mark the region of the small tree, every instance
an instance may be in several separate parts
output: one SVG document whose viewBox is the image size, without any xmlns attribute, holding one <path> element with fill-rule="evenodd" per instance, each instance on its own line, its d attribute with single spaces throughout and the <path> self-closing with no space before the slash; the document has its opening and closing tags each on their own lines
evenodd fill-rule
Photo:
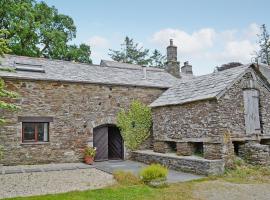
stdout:
<svg viewBox="0 0 270 200">
<path fill-rule="evenodd" d="M 265 24 L 264 23 L 261 27 L 261 32 L 258 36 L 259 39 L 258 44 L 260 45 L 260 49 L 258 53 L 257 51 L 257 56 L 261 61 L 263 63 L 270 65 L 270 36 L 268 32 Z"/>
<path fill-rule="evenodd" d="M 110 49 L 109 56 L 114 60 L 120 62 L 133 64 L 144 65 L 149 65 L 151 61 L 151 60 L 148 55 L 149 54 L 149 50 L 142 47 L 141 46 L 140 48 L 138 43 L 134 43 L 133 39 L 130 38 L 126 36 L 123 44 L 121 44 L 121 50 L 114 50 Z"/>
<path fill-rule="evenodd" d="M 123 109 L 118 113 L 117 118 L 117 126 L 120 128 L 121 134 L 125 142 L 125 145 L 131 150 L 136 150 L 150 135 L 150 134 L 152 123 L 151 109 L 142 103 L 136 100 L 132 102 L 130 107 L 128 111 L 126 111 Z"/>
<path fill-rule="evenodd" d="M 159 68 L 164 68 L 165 66 L 166 57 L 160 53 L 156 48 L 153 52 L 152 56 L 150 57 L 151 61 L 151 66 L 153 66 Z"/>
</svg>

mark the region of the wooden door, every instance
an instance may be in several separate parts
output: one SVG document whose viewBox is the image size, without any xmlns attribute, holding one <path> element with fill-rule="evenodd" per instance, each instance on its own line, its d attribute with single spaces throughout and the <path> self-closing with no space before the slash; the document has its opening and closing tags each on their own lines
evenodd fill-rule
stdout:
<svg viewBox="0 0 270 200">
<path fill-rule="evenodd" d="M 259 113 L 259 91 L 254 89 L 247 89 L 249 90 L 244 90 L 244 103 L 245 117 L 245 121 L 246 133 L 248 134 L 261 133 L 261 129 Z"/>
<path fill-rule="evenodd" d="M 114 160 L 123 159 L 123 140 L 119 130 L 117 127 L 109 127 L 109 137 L 108 135 L 109 140 L 108 144 L 109 154 L 108 153 L 109 159 Z"/>
<path fill-rule="evenodd" d="M 100 127 L 94 128 L 93 139 L 93 146 L 97 148 L 96 151 L 95 161 L 101 161 L 108 160 L 108 127 L 106 126 L 102 127 Z"/>
</svg>

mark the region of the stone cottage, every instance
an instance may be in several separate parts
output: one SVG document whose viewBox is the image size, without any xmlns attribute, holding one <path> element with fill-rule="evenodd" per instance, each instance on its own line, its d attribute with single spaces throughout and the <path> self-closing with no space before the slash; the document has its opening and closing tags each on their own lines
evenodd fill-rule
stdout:
<svg viewBox="0 0 270 200">
<path fill-rule="evenodd" d="M 83 148 L 88 144 L 97 147 L 96 160 L 125 159 L 128 155 L 128 151 L 125 147 L 124 142 L 116 125 L 116 114 L 122 108 L 127 108 L 133 100 L 137 99 L 151 106 L 153 111 L 153 140 L 143 145 L 142 149 L 150 149 L 153 154 L 164 155 L 169 152 L 176 152 L 181 159 L 194 153 L 203 157 L 199 161 L 208 165 L 216 161 L 227 162 L 232 154 L 237 154 L 241 156 L 248 156 L 251 162 L 264 164 L 269 161 L 270 128 L 270 88 L 269 84 L 270 74 L 269 69 L 265 66 L 247 65 L 198 77 L 193 76 L 192 67 L 187 61 L 180 69 L 180 64 L 177 59 L 177 48 L 171 40 L 167 50 L 166 70 L 102 60 L 100 65 L 90 65 L 72 62 L 10 55 L 6 55 L 2 61 L 0 67 L 10 66 L 15 72 L 0 71 L 0 77 L 4 79 L 8 89 L 19 93 L 20 97 L 16 102 L 22 108 L 17 112 L 0 111 L 1 115 L 5 117 L 7 122 L 0 130 L 0 145 L 4 145 L 5 153 L 3 163 L 7 165 L 44 163 L 55 162 L 76 162 L 81 161 Z M 140 152 L 139 156 L 133 156 L 134 159 L 143 161 L 144 152 Z M 188 161 L 189 166 L 199 167 L 198 162 Z"/>
<path fill-rule="evenodd" d="M 34 58 L 10 55 L 6 55 L 1 62 L 3 67 L 9 66 L 13 68 L 16 72 L 8 72 L 0 71 L 0 75 L 4 80 L 8 89 L 20 93 L 20 98 L 15 102 L 21 106 L 21 110 L 16 113 L 4 111 L 0 111 L 2 116 L 6 118 L 7 122 L 4 127 L 0 127 L 0 145 L 3 145 L 5 149 L 3 163 L 8 165 L 59 162 L 76 162 L 81 161 L 82 155 L 82 150 L 88 144 L 97 147 L 97 153 L 96 160 L 119 159 L 124 159 L 127 151 L 124 147 L 123 140 L 116 125 L 116 115 L 120 108 L 127 108 L 133 100 L 137 99 L 148 105 L 159 97 L 165 90 L 172 86 L 177 82 L 177 78 L 168 73 L 164 70 L 150 67 L 146 70 L 140 66 L 126 64 L 103 60 L 100 65 L 88 65 L 84 64 L 39 58 Z"/>
<path fill-rule="evenodd" d="M 263 70 L 269 71 L 265 66 L 257 66 L 252 64 L 237 67 L 220 72 L 216 72 L 211 74 L 195 77 L 185 80 L 180 80 L 177 84 L 166 91 L 156 100 L 149 105 L 153 108 L 153 115 L 154 151 L 164 153 L 174 151 L 179 155 L 188 156 L 195 154 L 200 154 L 206 159 L 213 160 L 222 159 L 228 162 L 232 155 L 236 154 L 249 160 L 255 164 L 269 164 L 270 124 L 270 86 L 266 77 L 260 72 Z"/>
</svg>

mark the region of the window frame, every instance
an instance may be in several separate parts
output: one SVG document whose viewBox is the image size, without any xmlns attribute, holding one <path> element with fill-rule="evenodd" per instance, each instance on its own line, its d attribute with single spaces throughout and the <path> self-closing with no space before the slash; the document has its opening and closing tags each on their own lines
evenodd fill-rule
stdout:
<svg viewBox="0 0 270 200">
<path fill-rule="evenodd" d="M 50 141 L 50 123 L 54 121 L 54 118 L 51 116 L 18 116 L 18 122 L 22 123 L 21 124 L 21 144 L 40 144 L 49 143 Z M 26 141 L 25 142 L 24 136 L 25 138 L 23 123 L 32 123 L 36 124 L 34 128 L 35 130 L 35 140 L 31 141 L 30 140 Z M 41 123 L 45 124 L 47 124 L 47 141 L 38 141 L 38 130 L 37 125 Z"/>
<path fill-rule="evenodd" d="M 50 122 L 23 122 L 22 120 L 21 124 L 22 130 L 21 142 L 25 144 L 34 143 L 32 144 L 39 143 L 49 143 L 50 141 Z M 34 137 L 35 137 L 34 141 L 26 140 L 25 142 L 24 136 L 25 138 L 24 129 L 24 124 L 33 124 L 34 126 Z M 47 124 L 47 141 L 39 141 L 38 138 L 38 125 L 40 124 Z"/>
</svg>

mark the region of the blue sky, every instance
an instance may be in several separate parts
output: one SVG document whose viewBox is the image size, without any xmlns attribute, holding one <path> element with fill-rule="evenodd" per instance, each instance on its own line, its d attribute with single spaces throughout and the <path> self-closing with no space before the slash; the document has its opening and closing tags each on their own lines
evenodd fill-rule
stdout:
<svg viewBox="0 0 270 200">
<path fill-rule="evenodd" d="M 108 53 L 108 49 L 119 49 L 123 40 L 126 35 L 132 38 L 141 45 L 146 48 L 152 49 L 156 48 L 164 53 L 170 38 L 174 38 L 174 42 L 178 47 L 178 60 L 182 63 L 187 60 L 193 65 L 194 71 L 197 75 L 209 73 L 213 71 L 214 67 L 230 61 L 239 61 L 243 63 L 250 62 L 254 53 L 258 48 L 256 41 L 260 25 L 265 24 L 270 28 L 270 0 L 264 0 L 192 0 L 123 0 L 93 0 L 89 1 L 83 0 L 70 1 L 64 0 L 45 0 L 49 5 L 53 5 L 58 9 L 60 13 L 67 14 L 73 18 L 77 27 L 77 38 L 71 43 L 86 43 L 90 45 L 92 49 L 92 58 L 95 63 L 99 63 L 101 59 L 109 59 Z"/>
</svg>

